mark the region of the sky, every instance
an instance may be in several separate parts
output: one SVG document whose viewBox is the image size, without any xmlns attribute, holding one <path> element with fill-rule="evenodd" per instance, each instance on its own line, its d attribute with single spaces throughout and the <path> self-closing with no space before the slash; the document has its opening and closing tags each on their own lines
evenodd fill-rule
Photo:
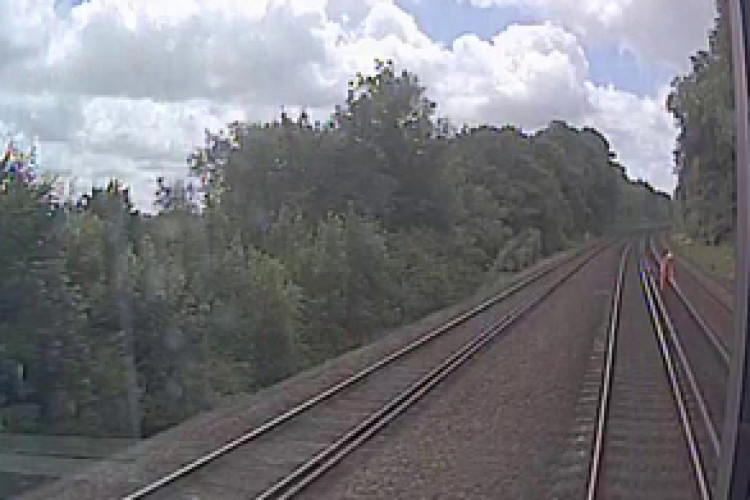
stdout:
<svg viewBox="0 0 750 500">
<path fill-rule="evenodd" d="M 672 156 L 677 129 L 663 105 L 673 76 L 689 71 L 689 55 L 704 47 L 716 12 L 710 0 L 0 0 L 0 133 L 39 138 L 41 167 L 64 177 L 76 177 L 79 190 L 117 176 L 132 186 L 137 205 L 148 207 L 158 175 L 174 179 L 186 174 L 186 157 L 202 140 L 204 128 L 217 130 L 232 120 L 265 121 L 277 116 L 282 105 L 293 112 L 305 108 L 316 118 L 324 118 L 344 99 L 347 80 L 358 71 L 372 71 L 374 58 L 393 59 L 398 67 L 417 73 L 438 105 L 438 113 L 456 123 L 513 124 L 531 132 L 558 118 L 577 126 L 593 126 L 604 133 L 631 178 L 641 178 L 668 192 L 673 189 Z"/>
</svg>

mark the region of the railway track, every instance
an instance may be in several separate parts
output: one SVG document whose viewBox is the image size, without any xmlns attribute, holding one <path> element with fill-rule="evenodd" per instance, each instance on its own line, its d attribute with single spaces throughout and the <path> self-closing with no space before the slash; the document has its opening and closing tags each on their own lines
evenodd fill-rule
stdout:
<svg viewBox="0 0 750 500">
<path fill-rule="evenodd" d="M 733 299 L 734 291 L 731 285 L 724 280 L 712 276 L 704 270 L 690 257 L 674 250 L 668 242 L 665 235 L 661 234 L 652 241 L 652 245 L 656 250 L 661 251 L 669 249 L 678 257 L 677 263 L 685 276 L 680 277 L 685 278 L 701 290 L 710 300 L 712 308 L 716 308 L 729 315 L 733 314 Z"/>
<path fill-rule="evenodd" d="M 729 347 L 733 333 L 732 316 L 732 311 L 723 300 L 716 296 L 712 290 L 708 288 L 702 280 L 696 278 L 689 266 L 682 266 L 689 272 L 680 274 L 683 280 L 685 276 L 690 276 L 689 281 L 690 289 L 699 293 L 701 306 L 697 307 L 688 297 L 681 285 L 673 276 L 670 280 L 670 285 L 673 292 L 706 336 L 716 354 L 721 357 L 724 364 L 729 365 Z M 652 262 L 658 267 L 661 252 L 653 240 L 649 239 L 648 251 Z"/>
<path fill-rule="evenodd" d="M 599 394 L 599 402 L 587 486 L 587 498 L 647 498 L 670 499 L 710 498 L 710 487 L 687 402 L 685 385 L 691 390 L 697 390 L 696 384 L 682 382 L 679 375 L 685 356 L 673 329 L 663 326 L 668 318 L 644 259 L 645 255 L 643 242 L 629 257 L 627 249 L 623 251 L 610 320 L 603 376 Z"/>
<path fill-rule="evenodd" d="M 426 394 L 488 344 L 508 331 L 510 327 L 527 314 L 580 269 L 609 245 L 599 245 L 560 264 L 542 269 L 503 293 L 284 413 L 209 453 L 127 495 L 126 499 L 155 498 L 217 498 L 224 497 L 287 498 L 302 490 Z M 507 313 L 492 321 L 477 334 L 450 335 L 458 326 L 502 301 L 516 301 Z"/>
<path fill-rule="evenodd" d="M 662 293 L 655 293 L 656 302 L 664 319 L 664 325 L 671 339 L 671 348 L 680 361 L 679 365 L 680 379 L 687 395 L 688 409 L 692 420 L 701 423 L 697 428 L 698 444 L 708 472 L 709 481 L 713 484 L 716 478 L 716 469 L 718 462 L 728 383 L 730 356 L 726 344 L 709 324 L 722 324 L 727 331 L 724 335 L 729 336 L 731 332 L 731 316 L 708 319 L 699 311 L 700 307 L 693 302 L 675 279 L 671 279 L 670 288 Z M 659 260 L 659 253 L 652 241 L 649 247 L 651 280 L 655 274 Z M 706 294 L 711 292 L 705 288 L 690 288 L 697 298 L 707 300 Z"/>
</svg>

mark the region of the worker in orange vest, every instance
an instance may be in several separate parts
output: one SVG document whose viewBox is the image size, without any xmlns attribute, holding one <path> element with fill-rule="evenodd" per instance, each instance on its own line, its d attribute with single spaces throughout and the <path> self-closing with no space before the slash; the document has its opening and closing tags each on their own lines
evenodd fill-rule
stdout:
<svg viewBox="0 0 750 500">
<path fill-rule="evenodd" d="M 674 261 L 673 254 L 667 250 L 664 254 L 660 260 L 659 265 L 659 272 L 660 290 L 663 292 L 666 288 L 667 284 L 673 279 L 673 259 Z"/>
</svg>

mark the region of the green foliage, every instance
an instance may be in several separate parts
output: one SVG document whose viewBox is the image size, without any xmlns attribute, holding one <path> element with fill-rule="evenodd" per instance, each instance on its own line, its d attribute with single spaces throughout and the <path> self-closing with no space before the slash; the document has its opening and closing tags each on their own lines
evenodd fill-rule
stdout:
<svg viewBox="0 0 750 500">
<path fill-rule="evenodd" d="M 154 433 L 212 405 L 222 395 L 255 390 L 310 365 L 377 338 L 384 331 L 460 301 L 501 274 L 516 272 L 591 235 L 603 234 L 611 225 L 662 219 L 665 200 L 646 184 L 629 183 L 600 133 L 555 122 L 532 136 L 512 127 L 453 128 L 447 121 L 435 118 L 435 107 L 414 75 L 396 71 L 392 62 L 378 62 L 374 73 L 353 79 L 345 105 L 337 109 L 328 126 L 312 125 L 304 113 L 295 122 L 284 113 L 274 124 L 232 124 L 227 134 L 208 135 L 206 147 L 190 155 L 191 170 L 206 180 L 202 197 L 184 185 L 158 185 L 157 216 L 145 217 L 134 212 L 126 192 L 115 181 L 74 206 L 49 207 L 42 192 L 30 185 L 14 184 L 0 198 L 0 263 L 5 271 L 0 284 L 0 406 L 36 408 L 46 431 L 119 434 Z M 19 365 L 26 375 L 18 380 Z"/>
<path fill-rule="evenodd" d="M 677 208 L 678 222 L 686 233 L 706 243 L 715 244 L 733 240 L 736 223 L 736 206 L 734 154 L 734 111 L 728 15 L 720 8 L 715 30 L 709 36 L 709 51 L 700 51 L 691 57 L 692 71 L 687 75 L 676 78 L 672 85 L 672 91 L 667 100 L 667 106 L 674 116 L 680 129 L 675 157 L 678 182 L 675 194 Z"/>
</svg>

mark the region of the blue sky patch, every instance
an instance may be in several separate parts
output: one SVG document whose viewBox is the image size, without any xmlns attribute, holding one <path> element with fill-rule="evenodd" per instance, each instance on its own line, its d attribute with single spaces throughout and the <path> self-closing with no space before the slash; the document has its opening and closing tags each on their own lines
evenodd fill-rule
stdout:
<svg viewBox="0 0 750 500">
<path fill-rule="evenodd" d="M 439 2 L 424 0 L 417 1 L 411 0 L 394 0 L 397 5 L 414 16 L 420 29 L 431 38 L 449 46 L 454 39 L 464 34 L 472 33 L 482 39 L 487 40 L 512 24 L 526 24 L 540 20 L 514 6 L 502 7 L 478 8 L 465 4 L 460 4 L 452 0 Z"/>
<path fill-rule="evenodd" d="M 544 23 L 544 19 L 529 10 L 514 6 L 492 7 L 485 8 L 472 6 L 466 3 L 459 3 L 454 0 L 395 0 L 396 4 L 413 15 L 420 29 L 431 38 L 449 47 L 455 38 L 467 33 L 476 34 L 480 39 L 488 40 L 512 24 Z M 598 85 L 612 85 L 621 90 L 641 95 L 655 95 L 661 85 L 669 81 L 672 70 L 665 68 L 660 69 L 645 64 L 629 51 L 622 51 L 614 44 L 595 46 L 587 44 L 583 48 L 589 63 L 589 80 Z"/>
<path fill-rule="evenodd" d="M 584 47 L 589 63 L 589 78 L 594 84 L 605 86 L 611 84 L 621 90 L 630 92 L 640 95 L 655 95 L 659 87 L 670 76 L 668 71 L 660 71 L 647 65 L 643 61 L 639 61 L 636 55 L 629 51 L 620 51 L 616 45 L 610 45 L 594 47 L 588 46 Z"/>
</svg>

